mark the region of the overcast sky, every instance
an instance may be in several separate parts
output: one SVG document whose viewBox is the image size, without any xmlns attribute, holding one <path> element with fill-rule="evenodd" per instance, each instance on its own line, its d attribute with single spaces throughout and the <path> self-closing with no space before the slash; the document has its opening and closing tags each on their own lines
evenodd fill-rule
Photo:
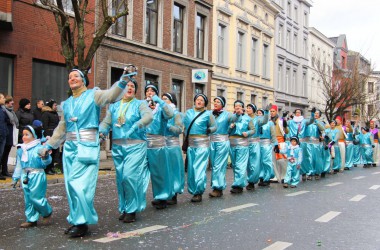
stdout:
<svg viewBox="0 0 380 250">
<path fill-rule="evenodd" d="M 313 6 L 311 9 L 310 20 L 310 26 L 315 28 L 328 37 L 334 37 L 342 34 L 346 34 L 348 49 L 353 50 L 361 53 L 366 58 L 372 62 L 372 66 L 376 70 L 380 70 L 380 1 L 378 0 L 310 0 Z"/>
</svg>

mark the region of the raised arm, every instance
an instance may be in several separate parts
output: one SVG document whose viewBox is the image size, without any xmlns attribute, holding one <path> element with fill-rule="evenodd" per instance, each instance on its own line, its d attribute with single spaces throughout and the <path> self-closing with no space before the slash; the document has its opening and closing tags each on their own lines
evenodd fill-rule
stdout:
<svg viewBox="0 0 380 250">
<path fill-rule="evenodd" d="M 121 96 L 122 93 L 126 86 L 127 82 L 123 81 L 117 81 L 110 89 L 104 90 L 97 89 L 95 92 L 94 96 L 95 102 L 98 106 L 102 107 L 105 106 L 105 105 L 116 101 L 119 96 Z"/>
<path fill-rule="evenodd" d="M 155 94 L 152 98 L 153 101 L 159 104 L 163 111 L 162 113 L 165 119 L 168 120 L 172 118 L 174 114 L 174 112 L 171 106 L 169 105 L 159 97 L 156 95 Z"/>
</svg>

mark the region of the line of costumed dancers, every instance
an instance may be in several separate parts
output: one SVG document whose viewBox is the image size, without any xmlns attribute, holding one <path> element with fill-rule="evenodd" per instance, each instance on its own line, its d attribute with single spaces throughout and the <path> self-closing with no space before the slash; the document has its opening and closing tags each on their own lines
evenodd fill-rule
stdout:
<svg viewBox="0 0 380 250">
<path fill-rule="evenodd" d="M 234 113 L 224 110 L 227 101 L 221 95 L 214 98 L 213 110 L 207 110 L 208 97 L 201 93 L 194 95 L 194 107 L 182 114 L 176 109 L 177 101 L 174 93 L 165 93 L 160 96 L 157 85 L 148 82 L 145 88 L 145 100 L 136 99 L 138 84 L 134 77 L 137 73 L 137 68 L 129 64 L 120 80 L 108 90 L 87 89 L 88 79 L 82 71 L 74 69 L 70 72 L 68 82 L 73 95 L 64 102 L 62 119 L 51 138 L 42 146 L 40 129 L 33 126 L 26 126 L 23 131 L 23 142 L 17 152 L 17 164 L 13 177 L 14 183 L 21 179 L 24 192 L 26 221 L 20 225 L 24 228 L 35 227 L 40 215 L 45 223 L 49 223 L 53 210 L 45 197 L 47 185 L 44 169 L 52 161 L 49 152 L 64 142 L 63 161 L 66 193 L 70 210 L 67 220 L 71 226 L 63 232 L 72 237 L 80 237 L 87 234 L 89 224 L 97 224 L 98 218 L 94 203 L 100 155 L 100 138 L 107 136 L 112 128 L 112 154 L 115 167 L 118 199 L 119 220 L 128 223 L 135 222 L 137 214 L 146 208 L 146 191 L 151 180 L 153 195 L 152 205 L 160 210 L 177 203 L 177 195 L 183 193 L 185 184 L 185 167 L 187 171 L 187 190 L 193 196 L 190 202 L 201 202 L 207 183 L 206 171 L 210 160 L 211 170 L 211 188 L 210 197 L 221 197 L 226 187 L 226 170 L 230 158 L 234 176 L 230 192 L 234 194 L 242 193 L 244 188 L 250 191 L 254 190 L 256 185 L 265 187 L 270 185 L 270 180 L 276 178 L 285 188 L 297 186 L 301 179 L 308 180 L 323 178 L 328 173 L 336 173 L 360 164 L 367 168 L 378 161 L 378 131 L 371 122 L 371 128 L 352 126 L 348 120 L 343 127 L 341 118 L 337 117 L 328 127 L 321 118 L 321 111 L 313 108 L 309 119 L 304 118 L 300 109 L 296 109 L 293 115 L 288 118 L 288 112 L 284 112 L 282 118 L 278 114 L 278 107 L 270 104 L 263 109 L 259 109 L 252 103 L 246 105 L 240 100 L 234 101 Z M 110 104 L 105 117 L 99 125 L 101 107 Z M 182 133 L 184 142 L 181 146 L 179 137 Z M 187 155 L 184 162 L 182 151 Z"/>
</svg>

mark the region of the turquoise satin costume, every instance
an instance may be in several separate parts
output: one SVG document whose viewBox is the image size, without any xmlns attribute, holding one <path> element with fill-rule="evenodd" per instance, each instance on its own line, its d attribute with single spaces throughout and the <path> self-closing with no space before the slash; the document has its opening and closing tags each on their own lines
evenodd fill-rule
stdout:
<svg viewBox="0 0 380 250">
<path fill-rule="evenodd" d="M 234 121 L 235 117 L 232 113 L 226 111 L 222 111 L 215 119 L 217 125 L 217 129 L 211 136 L 210 154 L 211 170 L 211 186 L 213 190 L 224 190 L 226 187 L 226 173 L 228 161 L 229 152 L 230 148 L 230 143 L 228 137 L 228 132 L 230 124 Z"/>
<path fill-rule="evenodd" d="M 306 175 L 320 175 L 323 171 L 323 163 L 324 165 L 323 156 L 323 149 L 322 142 L 320 142 L 320 136 L 324 134 L 324 123 L 316 119 L 312 124 L 308 125 L 305 132 L 305 135 L 308 139 L 306 143 L 307 151 L 307 157 L 303 157 L 304 165 L 310 166 L 309 171 Z"/>
<path fill-rule="evenodd" d="M 354 162 L 354 155 L 353 132 L 349 132 L 345 131 L 347 136 L 346 139 L 346 148 L 345 157 L 346 167 L 350 169 L 353 166 Z M 346 130 L 346 127 L 344 127 L 342 128 Z"/>
<path fill-rule="evenodd" d="M 272 178 L 274 178 L 273 161 L 273 146 L 278 145 L 278 142 L 276 137 L 274 127 L 274 123 L 271 121 L 269 121 L 259 129 L 260 143 L 261 165 L 260 175 L 259 178 L 264 180 L 262 181 L 267 182 Z"/>
<path fill-rule="evenodd" d="M 150 179 L 147 160 L 146 126 L 152 121 L 152 113 L 146 102 L 133 98 L 130 102 L 120 101 L 110 105 L 106 116 L 100 125 L 100 133 L 107 135 L 112 127 L 112 154 L 116 172 L 116 180 L 118 195 L 118 209 L 120 213 L 133 213 L 143 211 L 146 207 L 146 194 Z M 121 124 L 117 121 L 120 115 L 125 118 L 125 123 Z"/>
<path fill-rule="evenodd" d="M 360 150 L 361 146 L 358 144 L 354 143 L 353 150 L 353 164 L 355 165 L 362 164 L 362 162 Z M 355 136 L 359 135 L 360 131 L 359 133 L 359 127 L 354 127 L 354 132 Z"/>
<path fill-rule="evenodd" d="M 288 145 L 286 148 L 280 151 L 281 153 L 285 153 L 287 156 L 288 161 L 286 173 L 284 179 L 284 183 L 291 185 L 296 186 L 299 184 L 300 180 L 300 169 L 297 168 L 298 165 L 299 167 L 302 163 L 303 157 L 303 150 L 298 145 L 295 147 Z"/>
<path fill-rule="evenodd" d="M 153 122 L 147 127 L 148 151 L 147 149 L 148 162 L 148 166 L 151 176 L 153 195 L 154 200 L 167 200 L 172 198 L 174 194 L 173 189 L 173 184 L 169 165 L 165 163 L 168 162 L 168 154 L 164 135 L 164 131 L 167 126 L 168 120 L 172 118 L 174 114 L 173 109 L 156 95 L 151 98 L 158 104 L 153 112 Z"/>
<path fill-rule="evenodd" d="M 332 167 L 333 170 L 339 170 L 341 165 L 341 156 L 338 144 L 338 138 L 340 131 L 336 128 L 333 129 L 329 128 L 325 130 L 325 134 L 329 137 L 329 140 L 326 144 L 332 141 L 333 141 L 336 143 L 332 146 L 334 147 L 335 157 L 333 160 Z M 331 162 L 330 163 L 331 165 Z"/>
<path fill-rule="evenodd" d="M 25 214 L 27 222 L 34 222 L 38 221 L 40 215 L 43 217 L 48 217 L 52 212 L 52 208 L 45 197 L 46 196 L 47 182 L 46 176 L 44 170 L 52 161 L 50 153 L 46 159 L 41 159 L 38 155 L 38 151 L 43 147 L 40 143 L 35 146 L 27 150 L 28 158 L 27 163 L 21 160 L 23 151 L 20 147 L 17 151 L 16 157 L 17 157 L 15 169 L 13 175 L 13 180 L 16 181 L 20 180 L 21 181 L 24 194 L 25 208 Z M 28 177 L 28 183 L 24 185 L 23 180 Z"/>
<path fill-rule="evenodd" d="M 307 126 L 308 126 L 314 123 L 315 119 L 314 118 L 314 113 L 311 113 L 311 115 L 310 119 L 306 119 L 306 118 L 302 119 L 302 121 L 298 122 L 295 121 L 296 117 L 289 121 L 288 124 L 289 134 L 289 138 L 293 136 L 297 136 L 299 138 L 300 144 L 301 149 L 302 147 L 303 153 L 303 159 L 307 159 L 311 156 L 309 156 L 307 147 L 306 130 Z M 304 174 L 309 175 L 313 173 L 313 171 L 310 165 L 310 160 L 306 160 L 302 162 L 301 168 L 301 172 L 302 176 Z"/>
<path fill-rule="evenodd" d="M 173 185 L 173 194 L 179 194 L 183 193 L 184 189 L 185 182 L 184 163 L 182 155 L 182 151 L 179 140 L 179 136 L 183 131 L 183 122 L 182 115 L 177 109 L 173 108 L 174 110 L 174 116 L 167 122 L 167 126 L 165 128 L 165 132 L 166 148 L 168 155 L 166 164 L 167 164 L 170 172 Z"/>
<path fill-rule="evenodd" d="M 199 116 L 193 124 L 190 130 L 189 137 L 189 146 L 187 150 L 187 159 L 188 169 L 187 176 L 188 192 L 193 195 L 202 195 L 206 188 L 207 181 L 206 170 L 208 165 L 209 155 L 209 140 L 208 133 L 214 133 L 217 129 L 217 127 L 214 116 L 213 116 L 211 111 L 206 110 L 203 114 Z M 201 111 L 193 109 L 188 109 L 184 117 L 185 134 L 187 134 L 188 127 L 192 121 Z"/>
<path fill-rule="evenodd" d="M 66 137 L 64 145 L 63 156 L 63 164 L 67 197 L 70 210 L 67 220 L 71 225 L 92 224 L 98 223 L 98 216 L 94 207 L 94 199 L 98 175 L 98 171 L 100 151 L 99 147 L 94 147 L 91 149 L 97 158 L 97 163 L 91 163 L 79 161 L 77 157 L 78 151 L 77 131 L 76 126 L 78 129 L 82 144 L 94 145 L 99 143 L 99 134 L 98 130 L 99 126 L 100 108 L 116 100 L 127 84 L 121 81 L 116 83 L 110 90 L 101 90 L 97 88 L 84 90 L 78 97 L 70 97 L 63 103 L 63 119 L 55 130 L 52 136 L 47 143 L 47 147 L 52 148 L 57 148 Z"/>
<path fill-rule="evenodd" d="M 230 154 L 234 176 L 234 181 L 231 187 L 244 188 L 247 184 L 247 170 L 249 151 L 249 143 L 247 138 L 242 136 L 245 131 L 248 135 L 248 137 L 255 133 L 255 128 L 252 119 L 247 115 L 238 115 L 234 123 L 235 125 L 229 134 L 230 136 Z"/>
<path fill-rule="evenodd" d="M 255 132 L 248 138 L 249 144 L 249 154 L 247 170 L 247 177 L 248 183 L 256 184 L 259 180 L 260 172 L 260 164 L 261 160 L 260 147 L 260 141 L 259 132 L 262 126 L 266 124 L 267 123 L 269 118 L 268 114 L 263 115 L 265 116 L 255 116 L 251 118 L 254 126 L 255 128 Z"/>
<path fill-rule="evenodd" d="M 373 135 L 369 132 L 365 133 L 367 134 L 360 133 L 357 137 L 359 138 L 357 138 L 361 147 L 360 150 L 361 155 L 363 164 L 372 164 L 374 163 L 373 158 L 373 150 L 372 145 L 374 145 L 373 140 Z"/>
</svg>

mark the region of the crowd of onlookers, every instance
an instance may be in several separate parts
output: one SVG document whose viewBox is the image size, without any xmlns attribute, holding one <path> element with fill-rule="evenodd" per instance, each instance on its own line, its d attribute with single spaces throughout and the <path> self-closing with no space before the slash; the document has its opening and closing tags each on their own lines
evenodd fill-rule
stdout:
<svg viewBox="0 0 380 250">
<path fill-rule="evenodd" d="M 43 139 L 52 135 L 59 122 L 59 116 L 57 110 L 57 101 L 51 100 L 45 103 L 42 99 L 38 99 L 34 108 L 32 109 L 31 101 L 23 97 L 19 102 L 19 108 L 15 113 L 14 108 L 14 100 L 12 96 L 6 95 L 0 92 L 0 160 L 1 158 L 0 167 L 0 180 L 4 180 L 8 177 L 12 177 L 8 170 L 8 160 L 12 147 L 16 147 L 18 143 L 22 143 L 22 128 L 28 125 L 42 126 L 43 130 Z M 45 170 L 46 174 L 52 175 L 56 173 L 54 165 L 56 163 L 61 163 L 61 159 L 59 149 L 57 149 L 52 151 L 52 162 Z"/>
</svg>

